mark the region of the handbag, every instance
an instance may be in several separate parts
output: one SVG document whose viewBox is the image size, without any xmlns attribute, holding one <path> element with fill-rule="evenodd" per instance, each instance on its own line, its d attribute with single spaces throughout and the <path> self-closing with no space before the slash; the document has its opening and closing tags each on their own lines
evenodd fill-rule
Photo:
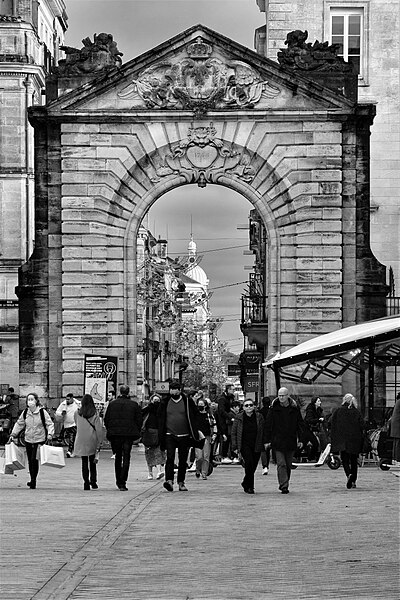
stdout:
<svg viewBox="0 0 400 600">
<path fill-rule="evenodd" d="M 40 461 L 41 465 L 46 466 L 57 468 L 61 468 L 65 467 L 65 461 L 64 452 L 63 448 L 45 444 L 40 447 Z"/>
<path fill-rule="evenodd" d="M 159 444 L 158 430 L 156 429 L 148 428 L 150 429 L 145 429 L 142 434 L 142 442 L 145 447 L 157 447 Z"/>
<path fill-rule="evenodd" d="M 24 450 L 16 445 L 13 441 L 10 443 L 5 445 L 5 467 L 9 466 L 14 470 L 20 470 L 25 469 L 26 460 L 26 456 Z"/>
</svg>

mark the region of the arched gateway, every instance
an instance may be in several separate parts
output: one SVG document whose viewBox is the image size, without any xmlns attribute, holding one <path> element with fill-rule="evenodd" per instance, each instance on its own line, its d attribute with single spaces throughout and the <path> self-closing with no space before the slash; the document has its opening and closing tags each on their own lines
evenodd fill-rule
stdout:
<svg viewBox="0 0 400 600">
<path fill-rule="evenodd" d="M 102 33 L 80 51 L 67 48 L 67 58 L 48 81 L 49 104 L 31 109 L 30 116 L 36 136 L 36 242 L 34 254 L 20 271 L 20 366 L 22 391 L 35 388 L 42 397 L 57 398 L 69 391 L 82 390 L 83 354 L 111 354 L 119 356 L 120 380 L 136 387 L 136 240 L 138 227 L 147 210 L 162 194 L 181 185 L 214 183 L 234 189 L 250 201 L 262 216 L 268 238 L 268 352 L 284 349 L 313 336 L 384 314 L 384 270 L 369 250 L 369 130 L 374 114 L 373 106 L 356 103 L 357 79 L 326 45 L 308 45 L 294 32 L 277 64 L 202 26 L 195 26 L 122 67 L 113 37 Z"/>
</svg>

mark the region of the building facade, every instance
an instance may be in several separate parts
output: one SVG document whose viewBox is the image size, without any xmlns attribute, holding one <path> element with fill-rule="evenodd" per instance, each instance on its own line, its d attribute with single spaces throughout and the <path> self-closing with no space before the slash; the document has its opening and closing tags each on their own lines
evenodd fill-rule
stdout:
<svg viewBox="0 0 400 600">
<path fill-rule="evenodd" d="M 32 254 L 35 238 L 34 173 L 34 149 L 33 130 L 28 121 L 28 107 L 45 104 L 45 77 L 61 57 L 60 47 L 63 43 L 67 24 L 64 0 L 0 0 L 0 154 L 0 384 L 9 384 L 17 390 L 19 386 L 19 372 L 18 301 L 15 291 L 18 281 L 18 269 Z"/>
<path fill-rule="evenodd" d="M 266 287 L 269 352 L 281 351 L 315 335 L 385 315 L 385 270 L 371 253 L 369 241 L 369 140 L 375 107 L 357 102 L 357 77 L 325 45 L 317 45 L 308 58 L 319 67 L 315 72 L 297 71 L 291 67 L 291 57 L 301 50 L 301 39 L 292 40 L 291 49 L 281 65 L 202 26 L 195 26 L 122 66 L 112 34 L 100 34 L 82 50 L 70 51 L 48 82 L 50 104 L 31 108 L 28 115 L 35 129 L 36 172 L 36 240 L 34 252 L 19 271 L 20 329 L 20 378 L 22 393 L 29 387 L 43 397 L 56 398 L 81 389 L 83 354 L 95 354 L 111 348 L 119 359 L 121 379 L 137 390 L 138 302 L 137 271 L 137 235 L 142 222 L 153 203 L 166 192 L 180 186 L 217 184 L 237 191 L 253 204 L 265 227 L 267 243 Z M 341 381 L 330 387 L 330 394 L 341 394 Z M 267 380 L 265 393 L 273 393 L 275 382 Z"/>
<path fill-rule="evenodd" d="M 308 30 L 307 43 L 316 40 L 338 44 L 340 55 L 353 64 L 358 74 L 358 97 L 360 103 L 373 103 L 376 107 L 376 114 L 371 130 L 371 165 L 370 169 L 371 187 L 370 223 L 371 248 L 377 259 L 393 271 L 392 296 L 400 296 L 400 95 L 400 53 L 399 0 L 256 0 L 260 10 L 264 15 L 266 21 L 255 33 L 255 46 L 258 53 L 273 60 L 277 59 L 278 52 L 284 47 L 287 33 L 292 30 Z"/>
</svg>

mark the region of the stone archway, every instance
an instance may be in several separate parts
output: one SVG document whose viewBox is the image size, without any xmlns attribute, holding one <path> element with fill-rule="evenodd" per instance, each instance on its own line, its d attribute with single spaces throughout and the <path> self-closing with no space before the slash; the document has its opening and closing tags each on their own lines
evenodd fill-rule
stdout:
<svg viewBox="0 0 400 600">
<path fill-rule="evenodd" d="M 147 210 L 164 193 L 182 185 L 211 183 L 230 187 L 248 199 L 261 215 L 269 238 L 269 352 L 285 349 L 311 336 L 384 314 L 384 270 L 370 253 L 367 212 L 369 205 L 369 129 L 374 115 L 371 107 L 357 105 L 351 93 L 347 96 L 332 90 L 341 80 L 337 70 L 325 89 L 308 77 L 286 70 L 200 25 L 189 30 L 144 56 L 110 72 L 108 78 L 62 73 L 52 82 L 58 89 L 48 107 L 31 109 L 30 118 L 35 128 L 37 161 L 36 192 L 36 250 L 22 270 L 19 285 L 21 334 L 21 385 L 53 398 L 82 388 L 82 355 L 110 350 L 120 358 L 121 378 L 135 387 L 135 248 L 137 228 Z M 195 93 L 209 93 L 208 101 L 192 99 L 189 83 L 207 68 L 217 78 L 205 79 Z M 170 82 L 173 73 L 181 73 L 180 86 L 173 93 L 165 88 L 166 69 Z M 344 74 L 344 88 L 348 90 L 348 73 Z"/>
</svg>

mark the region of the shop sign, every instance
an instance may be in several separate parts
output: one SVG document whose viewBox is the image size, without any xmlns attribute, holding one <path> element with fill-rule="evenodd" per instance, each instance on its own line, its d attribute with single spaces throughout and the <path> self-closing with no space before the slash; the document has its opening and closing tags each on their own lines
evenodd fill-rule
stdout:
<svg viewBox="0 0 400 600">
<path fill-rule="evenodd" d="M 255 392 L 259 390 L 259 379 L 258 375 L 249 375 L 245 377 L 244 385 L 244 389 L 245 393 L 248 392 Z"/>
</svg>

